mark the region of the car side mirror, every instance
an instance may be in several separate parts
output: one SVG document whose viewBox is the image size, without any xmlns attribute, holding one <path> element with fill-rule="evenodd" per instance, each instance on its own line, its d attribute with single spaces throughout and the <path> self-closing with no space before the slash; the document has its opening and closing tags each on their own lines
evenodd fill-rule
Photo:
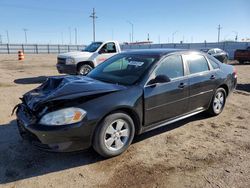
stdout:
<svg viewBox="0 0 250 188">
<path fill-rule="evenodd" d="M 211 53 L 207 53 L 210 55 L 211 55 Z"/>
<path fill-rule="evenodd" d="M 169 77 L 165 75 L 159 75 L 157 76 L 153 79 L 148 82 L 148 86 L 149 85 L 160 83 L 166 83 L 171 81 Z"/>
</svg>

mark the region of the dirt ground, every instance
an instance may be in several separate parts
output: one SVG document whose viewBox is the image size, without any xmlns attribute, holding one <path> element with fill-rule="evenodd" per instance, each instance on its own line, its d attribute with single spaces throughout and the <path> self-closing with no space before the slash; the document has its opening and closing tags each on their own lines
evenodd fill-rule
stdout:
<svg viewBox="0 0 250 188">
<path fill-rule="evenodd" d="M 136 137 L 129 150 L 120 156 L 109 159 L 104 159 L 96 154 L 92 149 L 83 152 L 73 153 L 49 153 L 38 150 L 22 140 L 18 133 L 15 120 L 15 116 L 11 116 L 11 112 L 14 106 L 19 103 L 19 99 L 24 93 L 37 86 L 48 76 L 58 74 L 55 67 L 56 55 L 27 55 L 26 60 L 20 64 L 15 55 L 0 55 L 0 187 L 58 187 L 62 188 L 75 187 L 250 187 L 250 127 L 249 123 L 250 113 L 250 65 L 235 65 L 238 71 L 238 89 L 228 98 L 226 106 L 222 114 L 213 118 L 200 114 L 182 121 L 147 133 Z"/>
</svg>

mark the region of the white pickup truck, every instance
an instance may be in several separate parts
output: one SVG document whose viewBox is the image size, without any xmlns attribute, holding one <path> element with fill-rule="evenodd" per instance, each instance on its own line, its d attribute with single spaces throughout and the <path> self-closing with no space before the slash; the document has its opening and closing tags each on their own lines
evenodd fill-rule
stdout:
<svg viewBox="0 0 250 188">
<path fill-rule="evenodd" d="M 94 42 L 81 51 L 70 52 L 61 54 L 58 55 L 57 60 L 57 69 L 59 73 L 75 74 L 84 75 L 85 75 L 92 70 L 92 69 L 105 60 L 116 54 L 121 52 L 120 44 L 116 41 L 106 41 L 104 42 Z"/>
</svg>

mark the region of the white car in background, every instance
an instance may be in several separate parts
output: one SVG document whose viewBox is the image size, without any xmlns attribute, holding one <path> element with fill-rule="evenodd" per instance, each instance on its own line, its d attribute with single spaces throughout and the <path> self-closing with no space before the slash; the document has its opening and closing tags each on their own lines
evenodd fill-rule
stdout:
<svg viewBox="0 0 250 188">
<path fill-rule="evenodd" d="M 81 51 L 70 52 L 61 54 L 58 55 L 57 60 L 57 69 L 59 73 L 85 75 L 92 70 L 96 66 L 112 56 L 116 54 L 121 52 L 120 44 L 116 41 L 106 41 L 104 42 L 94 42 Z"/>
</svg>

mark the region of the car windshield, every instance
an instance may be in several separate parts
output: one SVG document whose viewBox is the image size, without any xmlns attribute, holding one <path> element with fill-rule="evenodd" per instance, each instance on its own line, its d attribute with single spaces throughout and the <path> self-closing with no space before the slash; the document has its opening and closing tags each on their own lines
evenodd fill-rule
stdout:
<svg viewBox="0 0 250 188">
<path fill-rule="evenodd" d="M 81 51 L 91 52 L 95 52 L 102 44 L 102 42 L 94 42 L 89 45 L 84 49 Z"/>
<path fill-rule="evenodd" d="M 110 58 L 98 66 L 90 72 L 87 76 L 97 80 L 118 84 L 125 85 L 130 85 L 134 84 L 140 80 L 145 73 L 153 64 L 159 60 L 159 56 L 151 55 L 147 55 L 125 54 L 119 54 Z"/>
</svg>

